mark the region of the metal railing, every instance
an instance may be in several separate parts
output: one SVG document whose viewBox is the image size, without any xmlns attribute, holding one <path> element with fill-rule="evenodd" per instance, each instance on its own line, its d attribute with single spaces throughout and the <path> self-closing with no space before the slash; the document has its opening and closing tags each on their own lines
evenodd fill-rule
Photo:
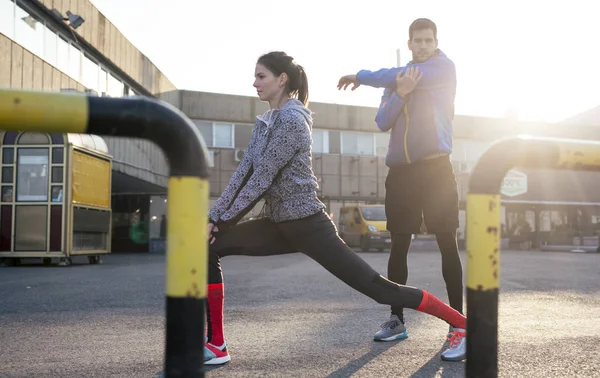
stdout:
<svg viewBox="0 0 600 378">
<path fill-rule="evenodd" d="M 498 310 L 500 254 L 500 189 L 503 178 L 509 170 L 516 167 L 535 169 L 575 170 L 600 171 L 600 142 L 592 141 L 521 136 L 498 141 L 480 158 L 471 175 L 467 200 L 467 350 L 466 377 L 498 377 Z"/>
<path fill-rule="evenodd" d="M 203 360 L 205 321 L 205 303 L 207 283 L 207 236 L 201 231 L 206 229 L 208 218 L 208 156 L 204 140 L 195 126 L 182 112 L 166 103 L 151 98 L 99 98 L 76 93 L 55 93 L 9 90 L 0 90 L 0 130 L 67 133 L 84 133 L 108 136 L 140 138 L 154 142 L 163 150 L 170 165 L 170 173 L 168 183 L 168 209 L 169 219 L 167 232 L 166 321 L 165 377 L 204 377 Z"/>
</svg>

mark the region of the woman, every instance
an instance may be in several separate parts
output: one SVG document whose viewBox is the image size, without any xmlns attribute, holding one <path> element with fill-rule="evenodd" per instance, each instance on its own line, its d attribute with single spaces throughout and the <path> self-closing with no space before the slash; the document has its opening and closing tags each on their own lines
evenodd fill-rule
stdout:
<svg viewBox="0 0 600 378">
<path fill-rule="evenodd" d="M 394 283 L 382 277 L 341 240 L 333 222 L 324 210 L 326 206 L 317 198 L 317 182 L 311 167 L 311 134 L 312 122 L 311 111 L 306 108 L 308 101 L 308 82 L 303 68 L 294 62 L 293 58 L 282 52 L 271 52 L 260 57 L 256 65 L 254 86 L 260 99 L 269 103 L 271 109 L 257 118 L 249 145 L 243 158 L 225 190 L 210 211 L 208 231 L 209 245 L 208 326 L 208 341 L 205 345 L 205 364 L 212 365 L 225 363 L 230 360 L 223 334 L 223 281 L 219 258 L 231 255 L 264 256 L 298 252 L 306 254 L 348 285 L 379 303 L 413 309 L 433 315 L 446 321 L 455 328 L 449 348 L 441 354 L 444 360 L 463 360 L 466 356 L 466 317 L 423 290 Z M 265 200 L 265 218 L 253 220 L 236 225 L 261 199 Z"/>
</svg>

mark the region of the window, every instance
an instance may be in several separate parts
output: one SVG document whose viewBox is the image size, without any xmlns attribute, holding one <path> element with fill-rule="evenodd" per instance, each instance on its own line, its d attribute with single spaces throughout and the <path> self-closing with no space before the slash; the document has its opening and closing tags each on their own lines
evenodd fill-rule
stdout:
<svg viewBox="0 0 600 378">
<path fill-rule="evenodd" d="M 17 201 L 48 201 L 48 148 L 18 148 L 17 169 Z"/>
<path fill-rule="evenodd" d="M 313 153 L 325 153 L 325 154 L 329 153 L 329 132 L 326 130 L 321 130 L 313 129 L 312 136 L 313 141 L 312 146 Z"/>
<path fill-rule="evenodd" d="M 356 208 L 353 213 L 354 221 L 356 224 L 360 224 L 362 220 L 361 219 L 360 213 L 358 209 Z"/>
<path fill-rule="evenodd" d="M 390 133 L 378 133 L 380 134 L 375 134 L 376 144 L 376 155 L 379 156 L 386 156 L 389 147 L 389 143 L 391 135 Z"/>
<path fill-rule="evenodd" d="M 69 54 L 68 69 L 67 74 L 77 81 L 81 82 L 81 51 L 75 46 L 71 44 L 69 47 Z"/>
<path fill-rule="evenodd" d="M 44 42 L 45 40 L 44 49 L 44 59 L 50 64 L 56 66 L 57 64 L 57 40 L 58 36 L 54 32 L 54 31 L 46 27 L 44 29 Z"/>
<path fill-rule="evenodd" d="M 387 219 L 385 210 L 385 206 L 372 206 L 368 207 L 361 207 L 361 210 L 363 214 L 364 219 L 368 221 L 386 221 Z"/>
<path fill-rule="evenodd" d="M 353 132 L 342 132 L 342 154 L 361 155 L 374 155 L 374 134 L 367 133 Z"/>
<path fill-rule="evenodd" d="M 14 162 L 14 149 L 11 147 L 4 147 L 2 155 L 3 155 L 2 159 L 2 163 L 5 164 L 13 164 Z"/>
<path fill-rule="evenodd" d="M 108 74 L 107 77 L 108 77 L 107 84 L 108 84 L 107 93 L 108 97 L 119 98 L 123 97 L 124 90 L 124 86 L 122 82 L 116 78 L 111 74 Z"/>
<path fill-rule="evenodd" d="M 13 167 L 11 166 L 5 166 L 7 167 L 2 167 L 2 181 L 3 185 L 5 183 L 12 184 L 13 182 L 13 173 L 14 175 Z"/>
<path fill-rule="evenodd" d="M 69 66 L 69 42 L 60 35 L 57 39 L 57 68 L 64 72 L 68 72 Z"/>
<path fill-rule="evenodd" d="M 233 135 L 233 124 L 215 123 L 214 126 L 214 147 L 222 147 L 231 148 L 234 146 Z"/>
<path fill-rule="evenodd" d="M 43 56 L 44 40 L 44 26 L 43 21 L 28 12 L 17 4 L 15 14 L 15 41 L 31 52 L 39 56 Z"/>
<path fill-rule="evenodd" d="M 15 6 L 14 1 L 10 0 L 0 0 L 0 33 L 5 35 L 14 40 L 14 32 L 15 22 L 14 24 L 15 16 L 14 18 Z"/>
<path fill-rule="evenodd" d="M 208 147 L 213 147 L 213 123 L 211 122 L 199 121 L 195 121 L 195 123 L 204 139 L 205 143 Z"/>
<path fill-rule="evenodd" d="M 106 96 L 107 94 L 107 85 L 108 76 L 107 72 L 103 69 L 99 69 L 98 88 L 98 95 L 102 97 Z"/>
<path fill-rule="evenodd" d="M 234 147 L 239 148 L 245 149 L 248 145 L 250 140 L 253 133 L 253 125 L 247 124 L 235 124 L 234 129 L 235 142 Z"/>
<path fill-rule="evenodd" d="M 82 78 L 82 83 L 86 88 L 91 89 L 99 93 L 99 66 L 94 62 L 84 55 L 83 57 Z"/>
<path fill-rule="evenodd" d="M 194 121 L 203 137 L 207 146 L 207 147 L 234 148 L 234 129 L 233 124 L 212 122 L 208 121 L 201 121 L 197 120 Z"/>
</svg>

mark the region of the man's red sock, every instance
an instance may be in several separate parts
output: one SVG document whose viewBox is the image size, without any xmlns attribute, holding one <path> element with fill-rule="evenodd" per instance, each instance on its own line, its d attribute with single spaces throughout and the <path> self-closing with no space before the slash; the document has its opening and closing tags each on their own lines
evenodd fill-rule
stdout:
<svg viewBox="0 0 600 378">
<path fill-rule="evenodd" d="M 219 347 L 224 344 L 223 316 L 224 296 L 224 287 L 223 283 L 218 283 L 216 284 L 208 284 L 208 297 L 209 317 L 211 333 L 209 342 L 214 345 Z"/>
<path fill-rule="evenodd" d="M 422 289 L 423 294 L 423 298 L 420 304 L 415 310 L 426 313 L 437 317 L 450 323 L 453 327 L 458 328 L 466 329 L 466 317 L 456 310 L 444 303 L 433 295 Z"/>
</svg>

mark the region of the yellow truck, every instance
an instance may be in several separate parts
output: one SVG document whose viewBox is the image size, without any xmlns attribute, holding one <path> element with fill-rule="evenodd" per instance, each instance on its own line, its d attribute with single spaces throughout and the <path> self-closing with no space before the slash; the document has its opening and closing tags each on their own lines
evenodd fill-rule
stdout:
<svg viewBox="0 0 600 378">
<path fill-rule="evenodd" d="M 341 208 L 339 222 L 339 232 L 341 237 L 349 246 L 356 247 L 360 247 L 362 251 L 369 251 L 372 247 L 381 251 L 391 247 L 391 237 L 390 232 L 386 230 L 387 219 L 384 205 L 355 205 Z"/>
</svg>

